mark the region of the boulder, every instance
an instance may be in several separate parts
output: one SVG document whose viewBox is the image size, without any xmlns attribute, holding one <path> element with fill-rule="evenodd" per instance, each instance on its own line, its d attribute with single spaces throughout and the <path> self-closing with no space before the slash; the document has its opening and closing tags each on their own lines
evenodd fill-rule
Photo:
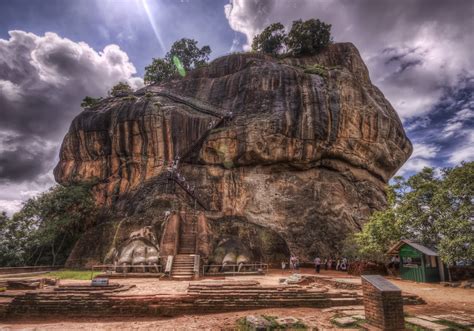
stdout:
<svg viewBox="0 0 474 331">
<path fill-rule="evenodd" d="M 199 210 L 205 213 L 209 223 L 209 237 L 205 234 L 205 241 L 215 245 L 221 240 L 222 224 L 234 230 L 230 235 L 239 237 L 253 256 L 265 261 L 280 262 L 291 253 L 303 260 L 311 260 L 316 254 L 321 256 L 338 254 L 347 235 L 360 229 L 369 216 L 386 205 L 385 185 L 411 154 L 412 146 L 395 111 L 379 89 L 372 84 L 366 67 L 354 45 L 347 43 L 336 43 L 315 56 L 276 58 L 254 53 L 234 54 L 222 57 L 189 73 L 186 77 L 147 87 L 134 95 L 106 98 L 93 108 L 85 110 L 74 119 L 61 147 L 59 162 L 54 171 L 56 180 L 63 185 L 87 180 L 94 182 L 93 192 L 98 204 L 111 210 L 111 225 L 102 225 L 90 230 L 76 244 L 73 255 L 87 261 L 100 261 L 113 245 L 119 246 L 118 238 L 128 238 L 130 231 L 153 225 L 158 241 L 165 213 L 171 210 Z M 180 175 L 170 184 L 170 167 Z M 248 232 L 256 234 L 258 240 L 253 242 Z M 206 246 L 205 251 L 211 254 L 214 248 Z M 89 249 L 100 243 L 100 249 Z"/>
</svg>

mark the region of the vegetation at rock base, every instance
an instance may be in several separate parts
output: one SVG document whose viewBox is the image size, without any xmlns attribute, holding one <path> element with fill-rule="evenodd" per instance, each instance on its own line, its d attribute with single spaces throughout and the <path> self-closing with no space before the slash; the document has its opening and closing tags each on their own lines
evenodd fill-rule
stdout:
<svg viewBox="0 0 474 331">
<path fill-rule="evenodd" d="M 145 67 L 144 81 L 146 85 L 155 84 L 177 76 L 178 75 L 185 76 L 188 71 L 206 64 L 209 58 L 212 49 L 208 46 L 204 46 L 200 49 L 197 45 L 198 42 L 193 39 L 183 38 L 173 43 L 170 50 L 163 58 L 153 58 L 152 63 L 148 66 Z"/>
<path fill-rule="evenodd" d="M 90 192 L 90 183 L 66 186 L 56 185 L 48 191 L 28 200 L 21 209 L 10 218 L 4 212 L 0 217 L 0 266 L 39 265 L 56 265 L 64 263 L 79 235 L 92 226 L 97 218 L 97 211 L 94 200 Z"/>
<path fill-rule="evenodd" d="M 265 28 L 262 32 L 254 37 L 252 45 L 252 50 L 272 55 L 277 55 L 285 48 L 288 54 L 297 56 L 304 55 L 312 55 L 317 53 L 324 49 L 332 42 L 331 33 L 331 25 L 316 19 L 310 19 L 306 21 L 298 20 L 294 21 L 288 34 L 286 34 L 284 26 L 280 23 L 274 23 Z"/>
<path fill-rule="evenodd" d="M 109 95 L 114 96 L 118 96 L 127 95 L 133 93 L 133 90 L 128 83 L 124 82 L 120 82 L 113 86 L 112 88 L 108 93 Z"/>
<path fill-rule="evenodd" d="M 474 162 L 468 162 L 457 167 L 443 169 L 439 177 L 435 175 L 434 169 L 426 168 L 407 179 L 396 177 L 393 184 L 387 188 L 388 202 L 388 207 L 382 211 L 375 212 L 364 226 L 362 231 L 356 234 L 351 240 L 355 241 L 358 254 L 362 258 L 382 261 L 385 257 L 384 253 L 395 243 L 401 239 L 407 239 L 415 241 L 427 246 L 436 248 L 442 260 L 449 265 L 459 261 L 474 260 Z"/>
</svg>

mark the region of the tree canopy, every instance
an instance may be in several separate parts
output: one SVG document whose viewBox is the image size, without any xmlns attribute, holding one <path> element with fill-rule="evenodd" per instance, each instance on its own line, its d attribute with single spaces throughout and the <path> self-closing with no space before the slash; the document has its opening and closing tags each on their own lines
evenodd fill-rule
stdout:
<svg viewBox="0 0 474 331">
<path fill-rule="evenodd" d="M 169 52 L 167 52 L 164 58 L 154 58 L 151 64 L 145 67 L 144 83 L 148 85 L 156 84 L 176 76 L 178 75 L 185 76 L 188 71 L 203 65 L 208 61 L 212 49 L 208 46 L 204 46 L 200 49 L 197 45 L 198 42 L 192 39 L 183 38 L 173 43 Z"/>
<path fill-rule="evenodd" d="M 284 47 L 290 54 L 297 55 L 312 55 L 317 53 L 325 48 L 332 42 L 331 33 L 331 25 L 316 19 L 310 19 L 306 21 L 300 20 L 294 21 L 288 35 L 286 35 L 284 26 L 280 23 L 274 23 L 265 28 L 262 32 L 254 37 L 252 45 L 252 50 L 268 54 L 275 55 L 279 54 Z"/>
<path fill-rule="evenodd" d="M 285 30 L 284 26 L 280 23 L 274 23 L 269 26 L 265 28 L 262 32 L 254 37 L 252 44 L 252 50 L 269 54 L 276 55 L 281 51 L 284 46 L 284 42 L 286 38 Z"/>
<path fill-rule="evenodd" d="M 90 192 L 90 184 L 80 184 L 68 186 L 56 185 L 48 191 L 28 200 L 24 205 L 21 210 L 9 218 L 3 213 L 0 217 L 0 265 L 5 266 L 47 264 L 63 264 L 79 235 L 92 226 L 96 219 L 97 211 L 94 200 Z"/>
<path fill-rule="evenodd" d="M 443 169 L 440 176 L 436 176 L 434 169 L 426 168 L 406 180 L 398 176 L 388 190 L 388 208 L 382 211 L 375 212 L 364 226 L 362 231 L 354 236 L 361 256 L 380 261 L 391 245 L 402 239 L 409 239 L 420 243 L 426 246 L 436 248 L 441 258 L 445 263 L 450 264 L 465 260 L 474 260 L 474 162 L 468 162 L 454 168 Z"/>
<path fill-rule="evenodd" d="M 306 21 L 298 20 L 293 22 L 292 27 L 288 35 L 286 43 L 291 52 L 295 55 L 309 55 L 317 53 L 326 47 L 331 43 L 331 25 L 323 22 L 318 19 L 311 19 Z"/>
<path fill-rule="evenodd" d="M 112 96 L 116 96 L 127 95 L 133 93 L 133 90 L 130 85 L 126 82 L 120 82 L 115 85 L 112 88 L 108 93 L 108 94 Z"/>
</svg>

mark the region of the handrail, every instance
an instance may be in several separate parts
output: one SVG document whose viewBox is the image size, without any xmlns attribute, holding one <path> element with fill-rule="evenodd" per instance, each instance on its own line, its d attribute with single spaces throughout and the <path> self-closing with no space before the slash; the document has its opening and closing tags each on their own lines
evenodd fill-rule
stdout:
<svg viewBox="0 0 474 331">
<path fill-rule="evenodd" d="M 115 272 L 121 274 L 125 277 L 128 273 L 126 269 L 127 268 L 144 268 L 142 269 L 153 268 L 158 273 L 162 273 L 162 266 L 159 264 L 146 264 L 142 265 L 122 264 L 105 264 L 101 265 L 95 265 L 91 266 L 91 281 L 93 278 L 93 274 L 95 269 L 107 269 L 105 270 L 107 273 L 108 269 L 114 269 Z M 116 269 L 119 268 L 124 268 L 122 272 L 117 272 Z"/>
<path fill-rule="evenodd" d="M 248 274 L 250 271 L 240 271 L 241 268 L 251 267 L 253 272 L 261 272 L 265 275 L 268 271 L 269 265 L 265 263 L 254 263 L 250 264 L 228 264 L 224 265 L 220 264 L 211 264 L 202 266 L 202 275 L 215 275 L 232 274 L 233 276 L 241 274 Z M 217 272 L 206 272 L 206 269 L 213 268 L 211 267 L 216 267 L 221 270 Z M 225 268 L 232 268 L 232 271 L 224 271 Z"/>
<path fill-rule="evenodd" d="M 200 255 L 194 255 L 194 264 L 193 269 L 195 276 L 199 277 L 200 263 Z"/>
<path fill-rule="evenodd" d="M 169 255 L 167 259 L 165 270 L 165 275 L 166 273 L 170 274 L 172 269 L 173 259 L 174 257 L 171 255 Z"/>
<path fill-rule="evenodd" d="M 60 269 L 65 267 L 63 265 L 55 266 L 33 266 L 11 267 L 0 267 L 0 275 L 17 274 L 32 272 L 36 272 L 49 271 Z"/>
</svg>

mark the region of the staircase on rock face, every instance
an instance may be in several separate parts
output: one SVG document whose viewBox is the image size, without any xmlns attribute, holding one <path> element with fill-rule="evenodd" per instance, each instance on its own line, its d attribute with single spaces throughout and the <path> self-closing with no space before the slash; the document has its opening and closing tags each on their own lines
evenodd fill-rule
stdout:
<svg viewBox="0 0 474 331">
<path fill-rule="evenodd" d="M 182 279 L 186 279 L 193 278 L 194 274 L 194 256 L 196 248 L 196 227 L 195 218 L 189 214 L 180 224 L 180 229 L 178 250 L 178 254 L 174 257 L 173 262 L 171 273 L 172 278 Z"/>
</svg>

